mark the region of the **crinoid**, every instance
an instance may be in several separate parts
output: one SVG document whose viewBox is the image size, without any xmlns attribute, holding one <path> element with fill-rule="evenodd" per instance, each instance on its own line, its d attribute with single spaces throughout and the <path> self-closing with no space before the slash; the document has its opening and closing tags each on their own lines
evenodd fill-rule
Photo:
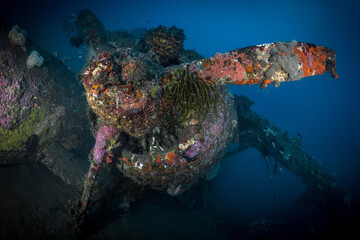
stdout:
<svg viewBox="0 0 360 240">
<path fill-rule="evenodd" d="M 209 84 L 205 82 L 195 73 L 189 70 L 189 65 L 187 65 L 186 69 L 180 68 L 174 71 L 174 73 L 168 76 L 167 79 L 169 81 L 168 85 L 165 89 L 165 93 L 166 99 L 170 104 L 172 108 L 171 110 L 175 116 L 179 116 L 181 121 L 184 120 L 194 118 L 201 120 L 211 109 L 215 110 L 215 105 L 219 98 L 219 93 L 215 85 Z"/>
</svg>

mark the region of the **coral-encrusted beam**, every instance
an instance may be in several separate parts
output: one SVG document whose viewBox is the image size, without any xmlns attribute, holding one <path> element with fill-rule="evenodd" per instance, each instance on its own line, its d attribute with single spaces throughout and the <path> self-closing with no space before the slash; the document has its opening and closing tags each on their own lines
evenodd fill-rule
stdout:
<svg viewBox="0 0 360 240">
<path fill-rule="evenodd" d="M 305 77 L 322 74 L 327 70 L 333 78 L 338 78 L 336 71 L 336 52 L 329 48 L 302 42 L 297 42 L 294 40 L 288 43 L 284 42 L 279 42 L 248 47 L 221 54 L 219 53 L 212 57 L 201 60 L 194 61 L 191 65 L 190 69 L 195 72 L 207 82 L 217 84 L 235 84 L 239 85 L 250 84 L 259 84 L 263 89 L 267 84 L 274 83 L 276 87 L 282 82 L 288 82 L 301 79 Z"/>
<path fill-rule="evenodd" d="M 112 161 L 105 155 L 111 155 L 110 151 L 115 146 L 111 143 L 107 144 L 109 142 L 115 143 L 116 136 L 120 132 L 115 125 L 104 125 L 99 127 L 97 134 L 96 142 L 93 150 L 93 154 L 89 156 L 91 164 L 87 175 L 85 180 L 83 193 L 81 199 L 82 205 L 81 210 L 84 211 L 86 210 L 90 196 L 92 192 L 98 172 L 100 166 L 105 159 L 108 162 Z"/>
<path fill-rule="evenodd" d="M 90 196 L 92 192 L 98 172 L 100 165 L 101 164 L 96 164 L 95 162 L 91 162 L 90 168 L 85 180 L 83 193 L 81 199 L 82 207 L 81 205 L 81 210 L 84 211 L 86 210 Z"/>
</svg>

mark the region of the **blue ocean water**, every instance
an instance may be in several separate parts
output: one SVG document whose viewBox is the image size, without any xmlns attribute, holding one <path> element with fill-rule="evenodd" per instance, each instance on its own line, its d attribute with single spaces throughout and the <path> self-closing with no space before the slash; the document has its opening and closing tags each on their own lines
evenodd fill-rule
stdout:
<svg viewBox="0 0 360 240">
<path fill-rule="evenodd" d="M 292 1 L 266 0 L 242 1 L 185 0 L 179 1 L 93 1 L 33 1 L 8 1 L 0 11 L 8 21 L 19 25 L 26 30 L 29 36 L 49 52 L 57 52 L 59 58 L 67 56 L 71 58 L 66 64 L 77 73 L 82 66 L 86 49 L 72 49 L 68 38 L 62 30 L 63 15 L 87 8 L 93 11 L 99 18 L 107 29 L 112 30 L 156 27 L 161 24 L 169 27 L 174 25 L 185 30 L 186 37 L 184 49 L 194 49 L 207 58 L 218 52 L 224 52 L 239 48 L 265 43 L 296 40 L 326 46 L 335 50 L 337 54 L 337 72 L 340 79 L 332 79 L 328 73 L 322 76 L 316 76 L 289 83 L 284 83 L 279 87 L 270 86 L 262 90 L 257 86 L 230 86 L 232 93 L 245 95 L 255 102 L 253 110 L 289 133 L 290 137 L 295 137 L 298 132 L 302 135 L 304 149 L 322 164 L 323 168 L 334 175 L 338 182 L 355 203 L 360 203 L 360 104 L 360 78 L 359 74 L 360 30 L 359 1 L 318 1 L 312 0 Z M 264 160 L 256 150 L 251 149 L 225 160 L 217 177 L 212 184 L 212 188 L 206 201 L 206 207 L 210 214 L 222 218 L 240 222 L 261 219 L 275 219 L 280 216 L 304 218 L 311 218 L 311 214 L 320 214 L 316 208 L 296 205 L 296 200 L 305 190 L 305 185 L 290 172 L 284 170 L 273 177 L 273 187 L 277 197 L 274 199 Z"/>
</svg>

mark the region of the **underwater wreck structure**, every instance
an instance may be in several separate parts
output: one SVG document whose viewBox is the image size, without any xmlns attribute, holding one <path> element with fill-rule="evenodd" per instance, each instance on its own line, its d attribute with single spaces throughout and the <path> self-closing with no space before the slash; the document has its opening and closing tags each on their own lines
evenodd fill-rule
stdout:
<svg viewBox="0 0 360 240">
<path fill-rule="evenodd" d="M 281 82 L 291 82 L 302 78 L 329 72 L 333 78 L 337 78 L 335 52 L 329 48 L 301 42 L 292 41 L 288 43 L 280 42 L 243 48 L 208 58 L 187 59 L 183 62 L 179 52 L 185 52 L 182 48 L 183 32 L 175 27 L 168 28 L 161 26 L 148 31 L 145 37 L 148 48 L 143 51 L 137 51 L 128 48 L 118 47 L 116 41 L 109 45 L 103 37 L 98 37 L 91 27 L 79 32 L 87 32 L 92 36 L 85 37 L 92 52 L 79 76 L 84 85 L 88 102 L 94 112 L 98 117 L 96 121 L 97 134 L 95 146 L 90 157 L 91 164 L 85 184 L 81 207 L 85 210 L 100 164 L 112 165 L 117 168 L 126 176 L 143 185 L 150 185 L 153 189 L 164 190 L 171 195 L 179 195 L 195 183 L 208 178 L 211 171 L 221 160 L 228 144 L 233 138 L 234 132 L 244 149 L 251 146 L 257 147 L 264 157 L 274 156 L 277 162 L 299 176 L 309 187 L 311 191 L 325 191 L 332 192 L 339 197 L 338 204 L 343 205 L 345 194 L 338 191 L 335 180 L 321 170 L 320 166 L 301 148 L 301 141 L 291 140 L 270 123 L 259 124 L 260 117 L 249 118 L 250 107 L 245 97 L 232 97 L 224 86 L 229 85 L 259 84 L 262 89 L 272 83 L 279 87 Z M 163 51 L 179 47 L 170 57 Z M 102 25 L 96 25 L 95 29 L 102 29 Z M 256 130 L 250 129 L 256 125 Z"/>
<path fill-rule="evenodd" d="M 87 144 L 85 139 L 91 136 L 90 130 L 86 130 L 85 126 L 90 127 L 87 118 L 85 109 L 81 105 L 86 104 L 85 100 L 81 98 L 81 87 L 73 84 L 73 74 L 55 57 L 43 50 L 30 39 L 26 39 L 26 33 L 16 25 L 12 27 L 6 24 L 5 20 L 0 18 L 1 39 L 0 46 L 0 165 L 7 165 L 34 161 L 42 163 L 68 183 L 75 183 L 76 177 L 68 174 L 70 169 L 79 168 L 72 164 L 68 165 L 75 158 L 70 152 L 74 150 L 81 150 Z M 53 154 L 55 148 L 58 154 Z M 23 41 L 14 41 L 21 38 Z"/>
<path fill-rule="evenodd" d="M 312 202 L 335 217 L 346 215 L 351 210 L 348 197 L 331 176 L 322 170 L 318 163 L 302 149 L 300 138 L 291 139 L 270 122 L 260 117 L 250 109 L 251 101 L 244 96 L 231 96 L 225 85 L 259 84 L 262 89 L 271 83 L 279 86 L 281 82 L 290 82 L 327 72 L 336 79 L 336 54 L 332 49 L 302 42 L 279 42 L 248 47 L 221 54 L 204 59 L 193 51 L 184 50 L 182 42 L 185 38 L 183 31 L 175 27 L 167 28 L 162 26 L 149 30 L 143 40 L 124 41 L 124 37 L 106 32 L 104 26 L 90 10 L 83 10 L 75 17 L 71 18 L 69 23 L 76 26 L 76 42 L 85 42 L 89 47 L 84 67 L 78 75 L 85 89 L 87 102 L 91 108 L 87 113 L 82 108 L 84 99 L 72 98 L 70 92 L 65 90 L 54 93 L 55 88 L 31 75 L 43 71 L 58 77 L 64 73 L 51 67 L 49 60 L 56 61 L 37 49 L 45 59 L 42 66 L 29 69 L 11 63 L 12 56 L 20 56 L 25 60 L 27 55 L 22 47 L 14 47 L 5 39 L 1 44 L 1 85 L 0 134 L 8 140 L 0 143 L 1 164 L 11 164 L 21 159 L 36 160 L 46 164 L 54 173 L 67 179 L 67 174 L 58 170 L 62 163 L 48 160 L 52 156 L 44 155 L 55 138 L 62 139 L 62 145 L 72 149 L 89 136 L 80 130 L 92 128 L 97 141 L 89 156 L 90 166 L 85 182 L 80 204 L 80 214 L 85 212 L 94 187 L 99 168 L 104 165 L 116 168 L 125 176 L 142 185 L 147 185 L 154 189 L 166 191 L 170 195 L 176 196 L 190 188 L 194 183 L 211 179 L 213 169 L 217 168 L 224 156 L 226 147 L 235 138 L 239 143 L 239 148 L 234 153 L 253 147 L 257 148 L 265 158 L 274 157 L 277 163 L 292 172 L 308 186 L 309 194 L 305 194 L 303 199 Z M 29 96 L 16 86 L 27 85 L 33 86 Z M 18 72 L 10 69 L 22 69 L 26 77 L 15 77 Z M 84 115 L 89 117 L 91 128 L 84 119 Z M 32 43 L 27 43 L 27 49 L 33 49 Z M 11 98 L 27 98 L 16 102 Z M 66 103 L 60 94 L 70 99 Z M 48 90 L 54 94 L 45 94 Z M 63 126 L 69 126 L 65 132 Z M 54 81 L 53 86 L 60 85 Z M 79 109 L 73 112 L 74 106 Z M 75 120 L 80 116 L 81 121 Z"/>
</svg>

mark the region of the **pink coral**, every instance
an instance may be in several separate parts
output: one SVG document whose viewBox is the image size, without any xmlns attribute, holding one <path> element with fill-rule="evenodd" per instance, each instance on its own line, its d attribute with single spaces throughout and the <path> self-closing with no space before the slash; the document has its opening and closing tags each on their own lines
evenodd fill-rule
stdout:
<svg viewBox="0 0 360 240">
<path fill-rule="evenodd" d="M 121 64 L 123 69 L 121 74 L 122 78 L 123 79 L 127 81 L 128 80 L 130 76 L 134 75 L 134 72 L 138 65 L 135 60 L 132 60 L 128 61 L 123 61 Z"/>
<path fill-rule="evenodd" d="M 193 158 L 197 156 L 198 155 L 201 148 L 201 143 L 200 141 L 196 141 L 195 144 L 194 144 L 186 151 L 186 155 L 191 158 Z"/>
<path fill-rule="evenodd" d="M 223 54 L 219 53 L 212 57 L 204 60 L 202 64 L 202 70 L 198 72 L 202 78 L 213 83 L 220 81 L 229 81 L 240 82 L 244 81 L 245 77 L 245 69 L 242 63 L 247 62 L 247 56 L 243 53 L 238 53 L 235 51 L 230 52 Z"/>
<path fill-rule="evenodd" d="M 33 97 L 36 93 L 31 89 L 26 89 L 22 86 L 27 86 L 35 84 L 31 80 L 27 75 L 20 71 L 2 71 L 5 67 L 0 66 L 0 126 L 5 128 L 10 129 L 22 123 L 27 117 L 35 101 Z M 1 55 L 0 60 L 1 62 Z"/>
<path fill-rule="evenodd" d="M 311 52 L 307 54 L 306 57 L 306 61 L 310 69 L 311 68 L 313 67 L 313 63 L 314 57 L 312 53 Z"/>
<path fill-rule="evenodd" d="M 94 147 L 93 154 L 94 160 L 96 164 L 100 164 L 103 160 L 104 159 L 107 152 L 106 143 L 109 140 L 115 137 L 119 131 L 115 125 L 108 125 L 104 126 L 101 126 L 98 131 L 97 134 L 96 142 Z"/>
</svg>

